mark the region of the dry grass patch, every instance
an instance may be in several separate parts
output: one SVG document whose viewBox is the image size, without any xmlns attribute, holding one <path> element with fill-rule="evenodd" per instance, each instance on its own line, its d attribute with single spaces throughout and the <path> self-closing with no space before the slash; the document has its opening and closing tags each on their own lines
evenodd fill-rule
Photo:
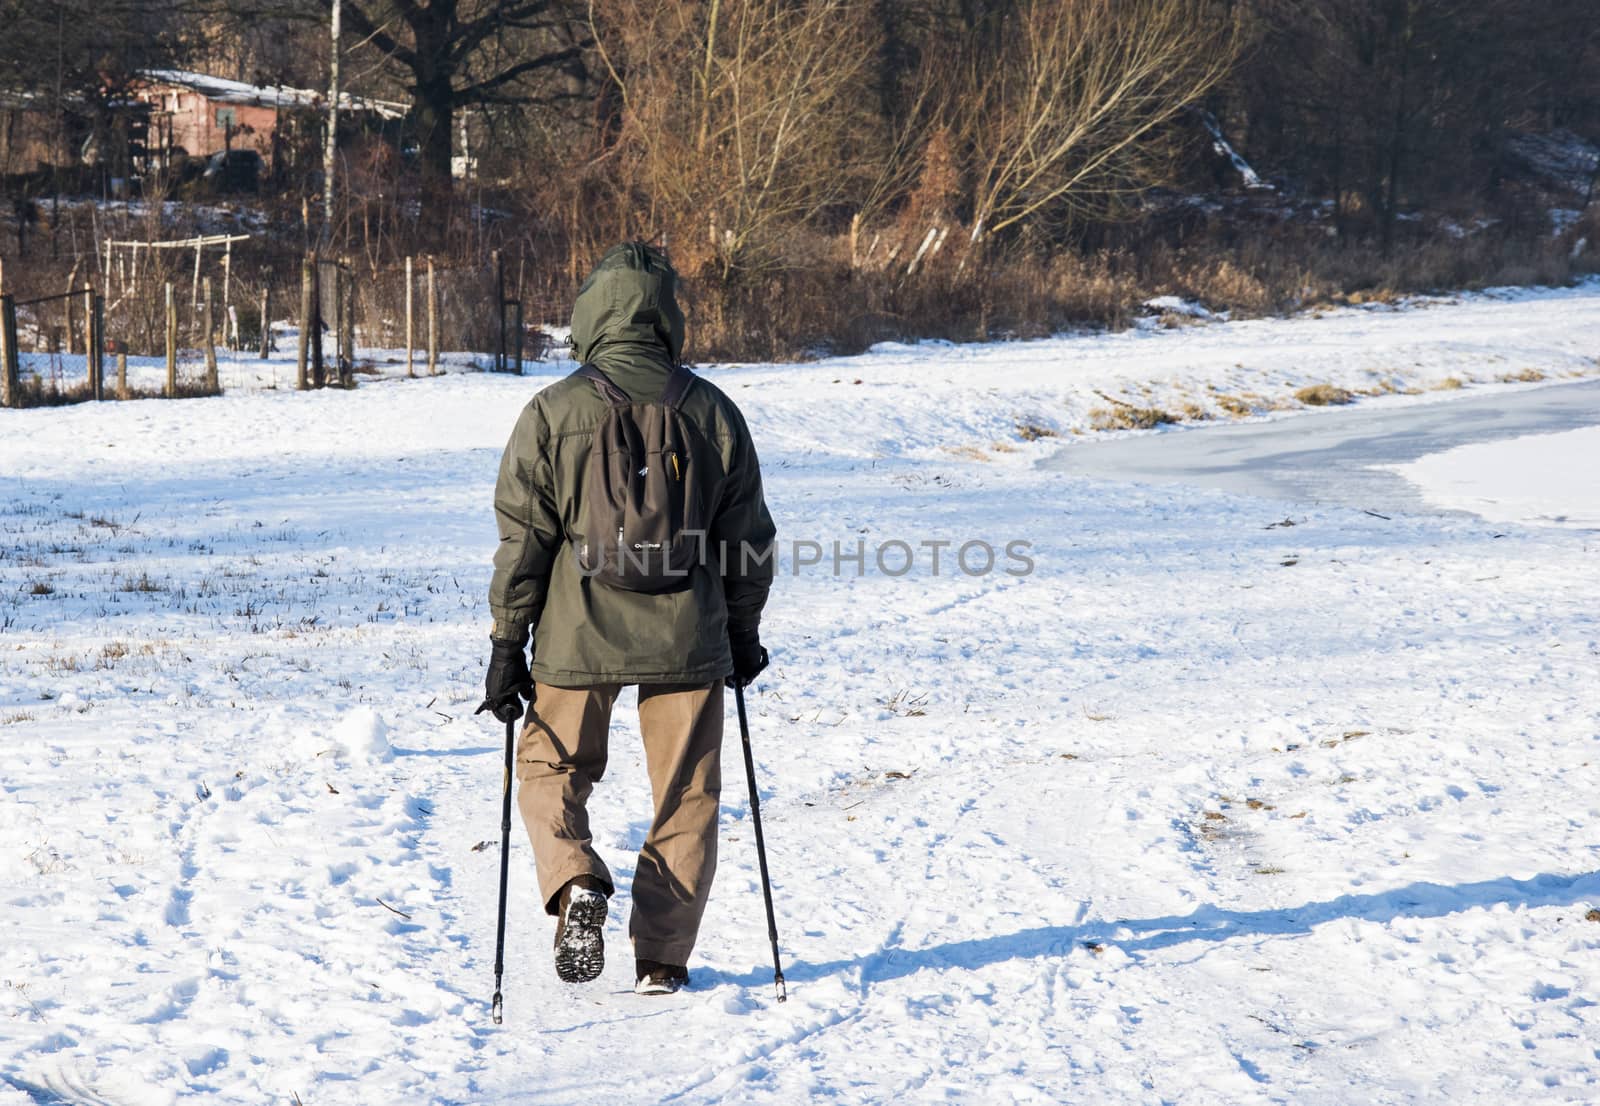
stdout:
<svg viewBox="0 0 1600 1106">
<path fill-rule="evenodd" d="M 1498 377 L 1499 382 L 1510 383 L 1522 382 L 1527 383 L 1539 382 L 1546 379 L 1545 374 L 1539 369 L 1528 367 L 1514 373 L 1504 374 Z"/>
<path fill-rule="evenodd" d="M 50 673 L 75 672 L 79 671 L 80 658 L 72 654 L 58 654 L 52 653 L 45 656 L 43 663 L 44 668 Z"/>
<path fill-rule="evenodd" d="M 909 718 L 926 716 L 925 706 L 929 693 L 916 694 L 907 688 L 897 690 L 894 694 L 881 702 L 885 709 L 893 714 Z M 909 778 L 907 775 L 900 778 Z"/>
<path fill-rule="evenodd" d="M 1360 305 L 1372 303 L 1391 305 L 1398 303 L 1403 297 L 1403 293 L 1393 288 L 1387 287 L 1357 289 L 1346 294 L 1345 301 L 1351 305 Z"/>
<path fill-rule="evenodd" d="M 1453 376 L 1445 378 L 1433 385 L 1431 390 L 1458 390 L 1464 387 L 1464 383 L 1460 378 Z"/>
<path fill-rule="evenodd" d="M 1096 394 L 1113 406 L 1109 408 L 1093 408 L 1089 413 L 1092 428 L 1098 430 L 1135 429 L 1151 429 L 1161 425 L 1178 423 L 1179 419 L 1161 408 L 1137 406 L 1100 391 Z"/>
<path fill-rule="evenodd" d="M 1174 424 L 1180 421 L 1168 412 L 1155 408 L 1142 408 L 1129 405 L 1112 409 L 1096 408 L 1090 410 L 1089 415 L 1092 429 L 1099 430 L 1151 429 L 1161 425 Z"/>
<path fill-rule="evenodd" d="M 1344 405 L 1350 403 L 1354 397 L 1350 391 L 1330 384 L 1318 384 L 1302 388 L 1295 392 L 1295 399 L 1301 403 L 1310 406 Z"/>
<path fill-rule="evenodd" d="M 1036 423 L 1024 421 L 1017 424 L 1017 432 L 1022 441 L 1029 442 L 1046 438 L 1055 438 L 1059 436 L 1056 430 Z"/>
<path fill-rule="evenodd" d="M 1229 415 L 1236 418 L 1247 417 L 1253 413 L 1253 407 L 1243 399 L 1231 395 L 1218 393 L 1214 397 L 1215 401 L 1222 410 Z"/>
<path fill-rule="evenodd" d="M 1230 819 L 1224 814 L 1219 811 L 1208 811 L 1203 811 L 1201 821 L 1198 827 L 1199 836 L 1204 841 L 1210 843 L 1216 843 L 1235 835 Z"/>
</svg>

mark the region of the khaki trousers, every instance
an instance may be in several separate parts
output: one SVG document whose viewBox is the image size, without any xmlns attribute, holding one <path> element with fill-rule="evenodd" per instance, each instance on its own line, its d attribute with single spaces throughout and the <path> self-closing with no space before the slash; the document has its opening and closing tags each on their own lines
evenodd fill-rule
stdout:
<svg viewBox="0 0 1600 1106">
<path fill-rule="evenodd" d="M 635 870 L 629 930 L 636 957 L 686 966 L 701 923 L 715 869 L 723 723 L 722 680 L 708 685 L 639 685 L 639 718 L 655 809 Z M 605 771 L 611 712 L 623 685 L 611 684 L 568 689 L 538 683 L 517 751 L 518 805 L 532 844 L 541 892 L 548 914 L 556 914 L 560 889 L 575 876 L 592 875 L 614 890 L 609 871 L 593 847 L 585 801 Z"/>
</svg>

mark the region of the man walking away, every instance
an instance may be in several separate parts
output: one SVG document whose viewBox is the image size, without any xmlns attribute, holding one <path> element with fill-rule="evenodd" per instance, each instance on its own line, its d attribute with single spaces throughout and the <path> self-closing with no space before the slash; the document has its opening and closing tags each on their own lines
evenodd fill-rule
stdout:
<svg viewBox="0 0 1600 1106">
<path fill-rule="evenodd" d="M 772 578 L 773 523 L 765 503 L 757 457 L 740 410 L 719 389 L 681 366 L 685 322 L 675 298 L 676 275 L 663 253 L 640 242 L 610 249 L 580 289 L 573 308 L 571 343 L 582 370 L 540 391 L 520 414 L 502 458 L 494 501 L 500 537 L 490 591 L 492 649 L 483 708 L 509 723 L 527 711 L 517 753 L 518 804 L 533 847 L 541 896 L 556 921 L 555 962 L 558 978 L 573 983 L 593 981 L 603 969 L 602 929 L 615 883 L 592 843 L 585 801 L 605 771 L 611 710 L 623 686 L 634 684 L 655 810 L 633 877 L 630 925 L 639 994 L 672 993 L 684 984 L 715 869 L 725 678 L 748 684 L 768 663 L 757 630 Z M 532 668 L 524 652 L 532 635 Z"/>
</svg>

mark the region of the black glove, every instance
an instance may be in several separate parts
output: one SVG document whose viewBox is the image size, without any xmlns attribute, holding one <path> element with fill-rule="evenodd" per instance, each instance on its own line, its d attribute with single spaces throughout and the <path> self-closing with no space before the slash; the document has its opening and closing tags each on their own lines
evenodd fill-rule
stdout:
<svg viewBox="0 0 1600 1106">
<path fill-rule="evenodd" d="M 489 711 L 502 723 L 514 723 L 524 713 L 521 698 L 533 699 L 534 691 L 523 644 L 491 637 L 492 651 L 485 682 L 486 698 L 474 714 Z"/>
<path fill-rule="evenodd" d="M 730 636 L 730 647 L 732 656 L 734 681 L 741 688 L 749 685 L 769 664 L 768 652 L 761 645 L 756 634 L 752 633 L 747 635 Z"/>
</svg>

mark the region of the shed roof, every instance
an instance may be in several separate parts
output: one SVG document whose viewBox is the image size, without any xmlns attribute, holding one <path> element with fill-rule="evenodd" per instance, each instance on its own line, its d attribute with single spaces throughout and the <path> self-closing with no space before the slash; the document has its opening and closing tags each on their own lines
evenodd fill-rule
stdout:
<svg viewBox="0 0 1600 1106">
<path fill-rule="evenodd" d="M 321 107 L 326 100 L 323 92 L 278 86 L 264 87 L 190 71 L 176 70 L 145 70 L 139 75 L 154 85 L 175 86 L 190 90 L 213 102 L 290 109 L 309 109 Z M 340 93 L 340 110 L 372 112 L 388 119 L 400 119 L 405 113 L 406 105 Z"/>
</svg>

